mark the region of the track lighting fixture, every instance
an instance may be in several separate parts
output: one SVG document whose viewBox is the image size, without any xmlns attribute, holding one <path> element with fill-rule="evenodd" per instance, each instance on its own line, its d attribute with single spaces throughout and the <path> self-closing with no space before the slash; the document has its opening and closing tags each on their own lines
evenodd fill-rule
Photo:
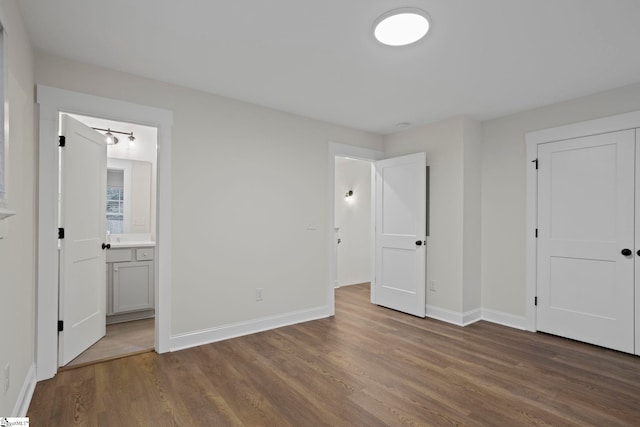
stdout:
<svg viewBox="0 0 640 427">
<path fill-rule="evenodd" d="M 114 145 L 118 143 L 119 142 L 118 138 L 117 138 L 112 134 L 110 129 L 107 129 L 107 131 L 105 134 L 107 145 Z"/>
<path fill-rule="evenodd" d="M 127 135 L 130 143 L 134 142 L 136 138 L 134 136 L 133 131 L 127 132 L 112 130 L 109 128 L 105 129 L 101 128 L 93 127 L 93 129 L 98 131 L 105 132 L 106 142 L 107 140 L 107 145 L 114 145 L 119 142 L 118 138 L 113 135 L 115 133 L 123 135 Z"/>
</svg>

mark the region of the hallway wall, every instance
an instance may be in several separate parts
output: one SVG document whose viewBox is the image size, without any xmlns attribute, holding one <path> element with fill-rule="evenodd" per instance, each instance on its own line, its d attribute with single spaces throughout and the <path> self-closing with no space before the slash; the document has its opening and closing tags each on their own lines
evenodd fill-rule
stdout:
<svg viewBox="0 0 640 427">
<path fill-rule="evenodd" d="M 370 282 L 371 274 L 371 163 L 360 160 L 344 158 L 336 158 L 335 165 L 335 225 L 339 227 L 338 236 L 342 241 L 337 247 L 337 283 L 341 286 Z M 345 193 L 350 190 L 354 192 L 353 196 L 346 198 Z"/>
</svg>

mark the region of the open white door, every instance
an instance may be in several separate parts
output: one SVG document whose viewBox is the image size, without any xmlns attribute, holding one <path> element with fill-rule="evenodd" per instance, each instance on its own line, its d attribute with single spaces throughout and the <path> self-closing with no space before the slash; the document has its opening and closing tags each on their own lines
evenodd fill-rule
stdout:
<svg viewBox="0 0 640 427">
<path fill-rule="evenodd" d="M 65 138 L 65 145 L 61 150 L 61 168 L 60 227 L 64 228 L 64 238 L 60 240 L 59 317 L 64 323 L 63 330 L 59 335 L 59 366 L 64 366 L 106 334 L 106 255 L 102 245 L 105 237 L 106 181 L 106 142 L 104 136 L 70 117 L 62 114 L 61 121 L 62 134 Z"/>
<path fill-rule="evenodd" d="M 634 186 L 635 140 L 634 129 L 543 144 L 538 146 L 538 242 L 537 329 L 546 332 L 622 351 L 634 353 Z"/>
<path fill-rule="evenodd" d="M 379 305 L 421 317 L 425 317 L 426 302 L 425 297 L 426 231 L 426 153 L 418 153 L 396 158 L 391 158 L 376 162 L 375 253 L 376 275 L 375 280 L 375 303 Z"/>
<path fill-rule="evenodd" d="M 635 354 L 640 356 L 640 128 L 635 128 L 635 165 L 636 167 L 635 176 L 635 247 L 636 253 L 634 265 L 634 292 L 635 296 L 634 313 L 635 324 L 634 325 L 635 335 L 634 340 Z"/>
</svg>

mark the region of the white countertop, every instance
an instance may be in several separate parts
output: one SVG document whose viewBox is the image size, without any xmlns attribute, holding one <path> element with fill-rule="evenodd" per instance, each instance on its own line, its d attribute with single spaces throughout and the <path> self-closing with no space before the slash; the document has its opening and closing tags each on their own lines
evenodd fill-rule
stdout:
<svg viewBox="0 0 640 427">
<path fill-rule="evenodd" d="M 111 248 L 115 249 L 116 248 L 123 248 L 146 247 L 155 247 L 156 243 L 152 241 L 122 241 L 120 242 L 110 242 L 111 246 Z"/>
<path fill-rule="evenodd" d="M 109 236 L 107 241 L 111 244 L 111 248 L 123 248 L 146 247 L 155 247 L 156 243 L 152 239 L 151 234 L 147 233 L 127 233 L 125 234 L 112 234 Z"/>
</svg>

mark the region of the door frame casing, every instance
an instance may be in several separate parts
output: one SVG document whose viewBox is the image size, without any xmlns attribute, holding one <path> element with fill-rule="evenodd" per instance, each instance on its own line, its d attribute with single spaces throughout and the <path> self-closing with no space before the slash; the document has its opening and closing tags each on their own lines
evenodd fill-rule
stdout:
<svg viewBox="0 0 640 427">
<path fill-rule="evenodd" d="M 58 335 L 57 328 L 59 299 L 58 290 L 58 189 L 59 181 L 58 166 L 59 162 L 58 145 L 59 116 L 60 112 L 88 115 L 118 121 L 137 123 L 157 128 L 158 160 L 157 168 L 158 182 L 157 188 L 156 287 L 155 350 L 159 353 L 169 351 L 171 317 L 171 136 L 173 120 L 172 111 L 40 85 L 37 85 L 37 101 L 39 130 L 38 191 L 38 250 L 36 296 L 36 377 L 38 381 L 51 378 L 56 374 L 58 366 Z"/>
<path fill-rule="evenodd" d="M 327 278 L 329 299 L 328 302 L 330 316 L 335 316 L 335 287 L 334 278 L 337 270 L 335 236 L 335 161 L 336 157 L 347 157 L 365 161 L 372 163 L 371 184 L 371 220 L 371 265 L 370 269 L 371 281 L 371 302 L 375 303 L 374 283 L 375 277 L 375 235 L 374 231 L 375 223 L 375 170 L 374 165 L 375 161 L 384 159 L 384 152 L 345 144 L 328 142 L 328 198 L 329 216 L 328 239 L 328 274 Z"/>
<path fill-rule="evenodd" d="M 530 132 L 525 134 L 526 154 L 526 224 L 525 231 L 526 253 L 526 290 L 525 294 L 526 320 L 526 329 L 530 331 L 536 331 L 536 308 L 534 303 L 537 292 L 537 244 L 535 233 L 537 226 L 538 196 L 536 164 L 538 145 L 563 140 L 600 134 L 631 129 L 640 128 L 640 111 L 626 113 Z M 640 328 L 640 304 L 636 303 L 635 326 L 637 332 Z M 638 353 L 640 344 L 636 338 L 636 354 Z"/>
</svg>

